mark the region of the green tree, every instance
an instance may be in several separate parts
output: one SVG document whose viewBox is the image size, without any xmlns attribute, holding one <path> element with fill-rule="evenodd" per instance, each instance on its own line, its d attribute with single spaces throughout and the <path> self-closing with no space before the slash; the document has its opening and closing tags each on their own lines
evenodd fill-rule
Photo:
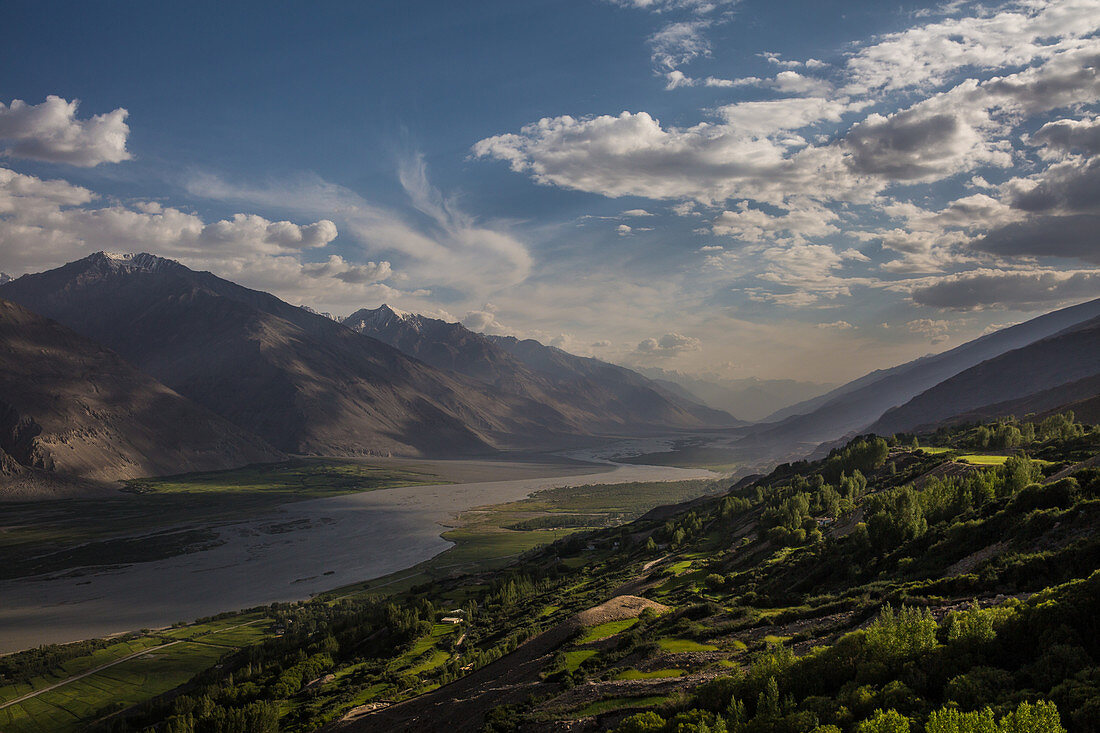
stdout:
<svg viewBox="0 0 1100 733">
<path fill-rule="evenodd" d="M 892 709 L 884 711 L 880 709 L 875 711 L 872 717 L 861 722 L 856 729 L 856 733 L 911 733 L 911 723 L 907 717 Z"/>
<path fill-rule="evenodd" d="M 945 708 L 931 713 L 925 728 L 926 733 L 998 733 L 999 729 L 995 721 L 992 709 L 986 708 L 977 712 L 964 712 L 954 708 Z"/>
<path fill-rule="evenodd" d="M 1039 701 L 1033 704 L 1022 702 L 1015 711 L 1009 713 L 1000 720 L 999 733 L 1066 733 L 1061 723 L 1059 712 L 1055 704 L 1047 701 Z"/>
</svg>

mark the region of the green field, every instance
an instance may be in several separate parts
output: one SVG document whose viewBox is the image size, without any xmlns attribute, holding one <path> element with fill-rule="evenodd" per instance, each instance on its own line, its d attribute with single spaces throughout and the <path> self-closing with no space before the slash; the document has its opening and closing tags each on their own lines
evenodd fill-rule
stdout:
<svg viewBox="0 0 1100 733">
<path fill-rule="evenodd" d="M 633 618 L 607 622 L 587 629 L 580 639 L 575 643 L 582 645 L 607 638 L 617 634 L 633 626 L 638 622 L 638 618 Z"/>
<path fill-rule="evenodd" d="M 68 683 L 24 701 L 0 709 L 0 729 L 8 733 L 37 733 L 44 731 L 59 733 L 84 730 L 88 720 L 143 702 L 185 683 L 199 672 L 212 666 L 234 649 L 200 642 L 178 641 Z"/>
<path fill-rule="evenodd" d="M 598 653 L 596 650 L 587 649 L 589 650 L 578 650 L 568 651 L 564 653 L 565 663 L 565 668 L 570 672 L 576 671 L 583 662 Z"/>
<path fill-rule="evenodd" d="M 977 454 L 962 454 L 957 457 L 957 460 L 975 465 L 986 466 L 998 466 L 1002 465 L 1007 461 L 1009 456 L 1003 455 Z"/>
<path fill-rule="evenodd" d="M 714 651 L 718 648 L 716 645 L 699 643 L 693 640 L 667 637 L 657 641 L 660 648 L 668 652 L 673 653 L 703 652 Z"/>
</svg>

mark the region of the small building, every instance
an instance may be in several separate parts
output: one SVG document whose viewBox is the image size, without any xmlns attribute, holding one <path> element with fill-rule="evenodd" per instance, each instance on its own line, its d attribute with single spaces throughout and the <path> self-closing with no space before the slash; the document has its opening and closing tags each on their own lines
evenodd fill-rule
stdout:
<svg viewBox="0 0 1100 733">
<path fill-rule="evenodd" d="M 462 623 L 463 619 L 459 617 L 451 616 L 441 618 L 439 623 L 456 625 Z"/>
</svg>

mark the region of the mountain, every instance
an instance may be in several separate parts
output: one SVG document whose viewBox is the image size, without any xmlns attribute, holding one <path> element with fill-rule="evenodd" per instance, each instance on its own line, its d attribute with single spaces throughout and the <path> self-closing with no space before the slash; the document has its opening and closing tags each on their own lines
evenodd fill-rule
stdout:
<svg viewBox="0 0 1100 733">
<path fill-rule="evenodd" d="M 480 382 L 436 369 L 390 346 L 271 296 L 152 255 L 110 255 L 101 252 L 48 272 L 25 276 L 0 286 L 0 295 L 60 322 L 115 351 L 141 370 L 286 452 L 348 455 L 376 453 L 437 454 L 484 452 L 499 446 L 519 446 L 570 433 L 570 423 L 546 406 L 518 396 L 499 394 Z"/>
<path fill-rule="evenodd" d="M 383 304 L 380 308 L 359 310 L 344 320 L 345 325 L 395 347 L 438 368 L 465 375 L 506 394 L 519 396 L 543 404 L 563 417 L 578 432 L 595 432 L 663 428 L 690 428 L 737 425 L 738 421 L 722 411 L 710 409 L 665 389 L 633 371 L 592 358 L 579 357 L 532 340 L 521 341 L 510 337 L 487 336 L 470 330 L 460 324 L 402 312 Z"/>
<path fill-rule="evenodd" d="M 903 404 L 924 391 L 980 363 L 1050 336 L 1100 315 L 1100 298 L 1040 316 L 1027 322 L 991 333 L 943 353 L 924 357 L 890 369 L 875 371 L 811 401 L 806 414 L 797 414 L 755 432 L 741 441 L 742 448 L 774 454 L 797 452 L 797 447 L 838 439 L 847 434 L 865 429 L 890 409 Z"/>
<path fill-rule="evenodd" d="M 736 426 L 746 424 L 725 412 L 684 400 L 634 371 L 590 357 L 577 356 L 551 346 L 546 346 L 533 339 L 520 339 L 510 336 L 489 336 L 488 338 L 529 367 L 556 381 L 559 386 L 602 410 L 617 411 L 631 419 L 658 425 L 672 417 L 687 413 L 700 423 L 718 426 Z"/>
<path fill-rule="evenodd" d="M 716 375 L 700 377 L 654 367 L 637 369 L 639 372 L 663 385 L 674 384 L 686 391 L 690 398 L 701 403 L 751 421 L 776 420 L 775 414 L 796 403 L 812 399 L 831 389 L 835 385 L 822 384 L 792 380 L 767 380 L 755 378 L 726 379 Z"/>
<path fill-rule="evenodd" d="M 1067 411 L 1073 411 L 1080 422 L 1091 424 L 1100 423 L 1100 374 L 1092 376 L 1018 398 L 985 405 L 959 413 L 939 423 L 949 425 L 984 422 L 1007 416 L 1023 417 L 1031 414 L 1040 418 Z"/>
<path fill-rule="evenodd" d="M 62 326 L 6 300 L 0 300 L 0 474 L 6 476 L 0 494 L 9 494 L 13 483 L 50 483 L 50 475 L 104 482 L 153 475 L 229 468 L 256 462 L 279 460 L 283 456 L 266 443 L 180 395 L 131 366 L 114 353 Z"/>
<path fill-rule="evenodd" d="M 963 412 L 995 403 L 1016 400 L 1043 393 L 1066 385 L 1075 384 L 1077 389 L 1093 383 L 1100 372 L 1100 316 L 1024 347 L 1007 352 L 964 371 L 923 392 L 899 407 L 889 410 L 867 430 L 882 435 L 911 431 L 920 426 L 931 425 Z M 1080 395 L 1078 399 L 1096 395 L 1095 391 L 1091 394 Z"/>
</svg>

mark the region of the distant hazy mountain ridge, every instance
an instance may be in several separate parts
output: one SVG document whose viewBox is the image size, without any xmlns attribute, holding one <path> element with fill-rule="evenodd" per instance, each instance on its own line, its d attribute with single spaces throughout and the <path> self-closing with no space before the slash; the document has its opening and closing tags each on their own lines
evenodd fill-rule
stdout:
<svg viewBox="0 0 1100 733">
<path fill-rule="evenodd" d="M 1019 349 L 1100 316 L 1100 299 L 1052 312 L 1023 323 L 986 335 L 943 353 L 926 357 L 889 369 L 876 371 L 806 403 L 804 414 L 796 414 L 745 438 L 743 445 L 776 452 L 797 453 L 799 448 L 839 439 L 846 434 L 866 431 L 890 409 L 903 405 L 918 395 L 969 369 L 1012 350 Z M 946 417 L 989 402 L 1024 396 L 1020 390 L 1031 384 L 1044 384 L 1037 390 L 1056 386 L 1063 377 L 1052 369 L 1048 381 L 1021 381 L 1019 388 L 1010 388 L 1009 384 L 1013 378 L 1023 379 L 1023 373 L 1015 373 L 998 382 L 1006 393 L 996 399 L 988 399 L 976 405 L 958 395 L 936 412 Z M 1065 373 L 1064 382 L 1087 375 L 1071 370 Z M 893 421 L 876 426 L 879 431 L 898 425 Z M 791 413 L 801 407 L 796 405 L 786 409 Z M 1034 367 L 1041 370 L 1044 364 L 1041 360 Z M 989 398 L 993 389 L 984 392 Z"/>
<path fill-rule="evenodd" d="M 1066 385 L 1075 384 L 1100 374 L 1100 317 L 1096 317 L 1021 348 L 1009 351 L 959 373 L 916 396 L 901 406 L 891 409 L 869 427 L 868 431 L 884 435 L 912 430 L 923 425 L 935 424 L 960 413 L 1011 400 L 1018 400 Z"/>
<path fill-rule="evenodd" d="M 789 380 L 775 380 L 754 378 L 728 379 L 716 376 L 696 376 L 654 367 L 637 369 L 641 373 L 667 387 L 674 385 L 695 400 L 717 409 L 721 409 L 746 420 L 774 421 L 786 416 L 780 413 L 793 404 L 810 400 L 832 389 L 835 385 Z"/>
</svg>

